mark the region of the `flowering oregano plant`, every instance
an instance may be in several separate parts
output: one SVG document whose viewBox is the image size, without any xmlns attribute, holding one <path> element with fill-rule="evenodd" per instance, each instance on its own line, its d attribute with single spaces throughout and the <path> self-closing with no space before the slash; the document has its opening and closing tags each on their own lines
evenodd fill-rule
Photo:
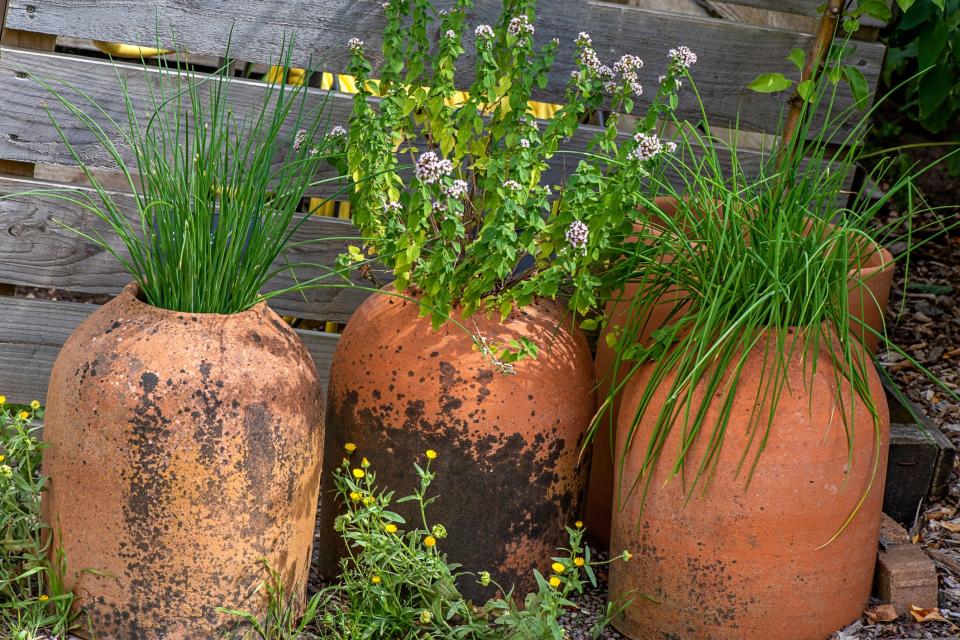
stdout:
<svg viewBox="0 0 960 640">
<path fill-rule="evenodd" d="M 350 72 L 356 76 L 358 89 L 348 135 L 347 164 L 353 182 L 353 218 L 361 232 L 368 252 L 393 269 L 397 291 L 413 290 L 437 327 L 456 309 L 465 317 L 479 310 L 498 309 L 503 316 L 539 296 L 569 295 L 571 310 L 583 314 L 601 302 L 607 286 L 597 273 L 617 259 L 623 242 L 631 236 L 639 205 L 650 201 L 650 177 L 659 174 L 662 156 L 676 147 L 657 131 L 658 119 L 675 108 L 682 76 L 697 57 L 683 46 L 671 51 L 666 68 L 651 96 L 647 113 L 637 118 L 633 135 L 621 130 L 621 114 L 630 114 L 644 91 L 639 75 L 644 62 L 629 53 L 610 66 L 603 64 L 585 32 L 576 39 L 577 61 L 564 92 L 564 104 L 549 122 L 538 123 L 528 106 L 535 88 L 546 88 L 558 41 L 535 47 L 534 0 L 506 0 L 498 25 L 467 26 L 467 12 L 473 0 L 458 0 L 451 11 L 437 11 L 428 0 L 389 0 L 383 3 L 386 19 L 382 49 L 384 61 L 375 79 L 362 42 L 352 39 Z M 548 162 L 585 121 L 601 109 L 611 111 L 574 170 L 565 180 L 550 180 Z M 465 39 L 473 38 L 473 77 L 465 95 L 456 86 Z M 356 249 L 343 257 L 346 263 L 363 261 L 363 253 Z"/>
</svg>

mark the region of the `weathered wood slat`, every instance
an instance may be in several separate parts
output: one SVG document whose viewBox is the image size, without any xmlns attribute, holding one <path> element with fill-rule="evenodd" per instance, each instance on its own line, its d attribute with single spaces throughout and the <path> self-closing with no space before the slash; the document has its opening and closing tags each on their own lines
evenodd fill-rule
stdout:
<svg viewBox="0 0 960 640">
<path fill-rule="evenodd" d="M 255 4 L 218 1 L 195 3 L 167 0 L 145 3 L 129 0 L 10 0 L 8 25 L 18 29 L 144 45 L 156 45 L 158 23 L 163 46 L 170 46 L 172 32 L 179 47 L 201 54 L 222 54 L 232 28 L 232 56 L 259 62 L 276 59 L 283 37 L 296 33 L 298 46 L 293 63 L 336 70 L 344 70 L 349 56 L 346 43 L 352 36 L 366 40 L 370 53 L 376 53 L 382 26 L 381 0 L 267 0 Z M 666 49 L 684 43 L 700 54 L 694 77 L 717 126 L 739 117 L 741 128 L 771 131 L 777 126 L 781 104 L 778 97 L 753 93 L 744 88 L 759 73 L 789 70 L 785 57 L 792 47 L 809 48 L 811 36 L 713 19 L 657 12 L 587 0 L 556 0 L 541 7 L 536 36 L 541 43 L 558 36 L 561 43 L 550 84 L 538 98 L 559 100 L 573 64 L 574 40 L 580 30 L 592 31 L 597 52 L 607 61 L 632 52 L 647 61 L 646 82 L 651 86 L 666 65 Z M 860 42 L 853 62 L 862 70 L 871 86 L 876 85 L 884 50 L 881 45 Z M 501 6 L 500 0 L 478 0 L 470 24 L 495 21 Z M 680 113 L 687 115 L 698 111 L 692 100 L 681 101 Z M 472 45 L 468 45 L 464 68 L 471 68 Z M 851 103 L 847 94 L 838 100 L 841 109 Z"/>
<path fill-rule="evenodd" d="M 0 281 L 28 286 L 51 287 L 89 293 L 117 293 L 130 279 L 118 261 L 106 252 L 67 229 L 64 225 L 93 234 L 98 232 L 111 239 L 114 248 L 123 253 L 122 246 L 108 231 L 108 227 L 97 217 L 76 206 L 37 196 L 20 196 L 0 201 Z M 340 288 L 311 288 L 300 294 L 289 294 L 273 299 L 272 305 L 278 312 L 299 317 L 344 322 L 367 294 L 361 290 Z M 288 256 L 289 262 L 333 266 L 337 256 L 344 251 L 350 240 L 328 240 L 292 248 Z M 336 237 L 347 238 L 358 236 L 355 227 L 347 221 L 334 218 L 310 217 L 297 232 L 294 241 L 302 241 Z M 0 194 L 15 194 L 51 185 L 30 180 L 0 179 Z M 135 221 L 135 205 L 131 196 L 118 195 L 117 201 L 130 220 Z M 323 267 L 298 267 L 295 272 L 300 281 L 323 274 Z M 277 277 L 268 289 L 276 290 L 293 284 L 292 276 L 285 274 Z M 390 279 L 382 273 L 378 275 L 385 284 Z M 354 282 L 370 287 L 356 276 Z M 331 285 L 340 281 L 329 278 Z"/>
<path fill-rule="evenodd" d="M 4 394 L 10 402 L 29 402 L 34 399 L 45 400 L 50 371 L 60 348 L 79 323 L 95 310 L 98 306 L 69 302 L 58 302 L 0 297 L 0 394 Z M 296 330 L 313 356 L 325 389 L 333 353 L 338 339 L 337 335 L 313 331 Z"/>
</svg>

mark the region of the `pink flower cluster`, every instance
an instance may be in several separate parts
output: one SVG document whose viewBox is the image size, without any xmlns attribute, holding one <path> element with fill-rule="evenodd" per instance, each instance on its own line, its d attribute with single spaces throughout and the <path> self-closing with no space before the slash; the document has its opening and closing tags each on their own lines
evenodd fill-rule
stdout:
<svg viewBox="0 0 960 640">
<path fill-rule="evenodd" d="M 686 46 L 679 46 L 668 51 L 668 55 L 674 64 L 681 68 L 688 69 L 697 62 L 698 59 L 696 54 Z"/>
<path fill-rule="evenodd" d="M 634 135 L 634 139 L 636 146 L 632 151 L 628 153 L 628 158 L 638 161 L 644 161 L 649 160 L 662 152 L 673 153 L 677 148 L 675 142 L 661 140 L 655 133 L 649 133 L 639 132 Z"/>
<path fill-rule="evenodd" d="M 445 176 L 449 175 L 453 170 L 453 165 L 450 160 L 441 158 L 434 152 L 429 151 L 422 154 L 417 160 L 415 170 L 416 177 L 424 184 L 431 184 L 435 183 Z"/>
<path fill-rule="evenodd" d="M 589 230 L 587 226 L 584 222 L 578 220 L 574 220 L 565 232 L 565 237 L 570 246 L 578 250 L 584 255 L 586 255 L 587 249 L 587 245 L 589 238 Z"/>
<path fill-rule="evenodd" d="M 532 35 L 534 32 L 534 26 L 529 21 L 529 19 L 525 14 L 512 18 L 508 27 L 508 33 L 516 37 L 520 37 L 526 35 Z"/>
<path fill-rule="evenodd" d="M 468 183 L 463 180 L 454 180 L 450 186 L 445 186 L 441 188 L 442 192 L 449 197 L 455 199 L 463 198 L 468 193 Z"/>
</svg>

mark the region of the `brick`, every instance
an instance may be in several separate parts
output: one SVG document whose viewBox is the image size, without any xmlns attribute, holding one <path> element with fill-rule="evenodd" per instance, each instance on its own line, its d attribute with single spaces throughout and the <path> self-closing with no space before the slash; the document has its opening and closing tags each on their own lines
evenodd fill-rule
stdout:
<svg viewBox="0 0 960 640">
<path fill-rule="evenodd" d="M 908 532 L 897 522 L 886 513 L 882 513 L 881 517 L 879 539 L 881 549 L 887 549 L 893 545 L 910 543 L 910 538 Z"/>
<path fill-rule="evenodd" d="M 875 592 L 877 597 L 894 605 L 898 614 L 903 615 L 908 613 L 911 605 L 926 608 L 938 606 L 938 580 L 935 565 L 919 546 L 910 544 L 897 544 L 879 552 L 875 580 Z"/>
</svg>

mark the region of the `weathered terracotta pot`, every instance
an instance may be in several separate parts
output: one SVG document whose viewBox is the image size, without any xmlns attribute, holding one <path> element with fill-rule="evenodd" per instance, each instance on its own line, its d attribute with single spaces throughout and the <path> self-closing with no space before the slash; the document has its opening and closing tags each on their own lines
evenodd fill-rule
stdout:
<svg viewBox="0 0 960 640">
<path fill-rule="evenodd" d="M 607 548 L 610 538 L 610 524 L 612 516 L 613 475 L 612 454 L 613 445 L 610 424 L 615 421 L 620 405 L 620 394 L 616 394 L 599 428 L 592 446 L 585 514 L 590 542 L 600 548 Z M 868 254 L 863 257 L 859 268 L 851 269 L 849 303 L 851 317 L 860 320 L 874 331 L 883 333 L 883 316 L 887 307 L 895 266 L 892 254 L 885 248 L 873 244 Z M 633 318 L 630 314 L 630 301 L 645 291 L 643 282 L 627 283 L 618 299 L 610 301 L 605 308 L 608 327 L 631 326 L 637 330 L 637 343 L 649 345 L 652 333 L 684 312 L 683 302 L 686 294 L 683 290 L 673 289 L 662 295 L 659 303 L 651 307 L 649 316 L 645 318 Z M 595 364 L 598 382 L 598 402 L 603 402 L 612 386 L 621 384 L 630 371 L 629 363 L 623 363 L 614 376 L 615 352 L 605 342 L 606 328 L 601 335 L 596 348 Z M 871 352 L 876 352 L 880 338 L 855 320 L 850 322 L 851 332 L 860 338 Z M 656 198 L 656 205 L 668 216 L 675 215 L 677 205 L 676 198 Z"/>
<path fill-rule="evenodd" d="M 578 518 L 585 481 L 585 468 L 578 465 L 579 449 L 595 408 L 594 375 L 588 342 L 559 304 L 545 299 L 511 313 L 505 322 L 478 312 L 462 323 L 493 345 L 524 336 L 538 345 L 539 357 L 516 362 L 514 374 L 503 373 L 475 347 L 472 336 L 451 321 L 435 332 L 428 317 L 420 317 L 418 303 L 389 295 L 372 295 L 357 309 L 344 330 L 333 360 L 329 394 L 326 473 L 321 512 L 321 571 L 330 577 L 338 574 L 334 519 L 342 507 L 335 498 L 329 471 L 342 461 L 344 444 L 352 441 L 371 462 L 380 486 L 406 496 L 418 485 L 413 462 L 424 463 L 424 450 L 433 449 L 440 455 L 431 465 L 437 475 L 429 493 L 440 498 L 428 508 L 428 521 L 445 525 L 449 535 L 437 547 L 467 571 L 488 570 L 505 589 L 515 584 L 518 595 L 534 588 L 533 568 L 547 571 L 557 546 L 567 543 L 564 528 Z M 492 589 L 482 590 L 472 579 L 461 585 L 466 595 L 477 600 L 493 595 Z M 410 522 L 420 522 L 409 503 L 395 507 Z"/>
<path fill-rule="evenodd" d="M 869 385 L 881 419 L 878 426 L 857 397 L 848 425 L 853 437 L 852 459 L 848 462 L 848 445 L 838 400 L 844 400 L 850 417 L 851 390 L 837 387 L 826 343 L 814 354 L 798 349 L 788 362 L 790 387 L 780 398 L 765 446 L 749 486 L 737 468 L 750 437 L 747 429 L 755 408 L 765 417 L 770 405 L 756 406 L 757 392 L 766 381 L 762 373 L 764 341 L 773 349 L 773 337 L 768 333 L 748 356 L 737 390 L 715 473 L 689 495 L 682 479 L 668 474 L 679 453 L 682 429 L 676 427 L 665 442 L 661 459 L 653 470 L 645 505 L 640 509 L 641 491 L 629 491 L 638 474 L 657 415 L 673 380 L 661 383 L 641 421 L 616 483 L 619 491 L 613 521 L 611 548 L 631 550 L 635 558 L 611 566 L 610 583 L 612 599 L 636 590 L 634 602 L 612 622 L 617 629 L 634 639 L 731 640 L 821 640 L 858 617 L 869 597 L 874 567 L 888 445 L 889 417 L 880 380 L 868 360 Z M 618 425 L 617 446 L 620 451 L 652 368 L 648 363 L 626 385 Z M 708 410 L 704 430 L 688 453 L 688 479 L 703 459 L 707 441 L 721 409 L 717 400 Z M 856 515 L 831 543 L 827 544 L 856 509 Z M 703 386 L 695 394 L 694 407 L 699 407 Z M 754 440 L 747 466 L 752 462 L 758 441 Z"/>
<path fill-rule="evenodd" d="M 43 469 L 50 479 L 42 510 L 69 565 L 65 585 L 77 594 L 99 640 L 190 640 L 239 636 L 236 618 L 215 612 L 221 606 L 244 609 L 262 617 L 266 604 L 264 592 L 252 593 L 266 575 L 261 558 L 279 573 L 288 593 L 304 596 L 313 537 L 323 440 L 323 405 L 318 375 L 311 358 L 296 334 L 264 303 L 234 315 L 177 313 L 153 307 L 137 299 L 137 288 L 133 284 L 82 323 L 64 345 L 53 368 L 47 401 Z"/>
</svg>

